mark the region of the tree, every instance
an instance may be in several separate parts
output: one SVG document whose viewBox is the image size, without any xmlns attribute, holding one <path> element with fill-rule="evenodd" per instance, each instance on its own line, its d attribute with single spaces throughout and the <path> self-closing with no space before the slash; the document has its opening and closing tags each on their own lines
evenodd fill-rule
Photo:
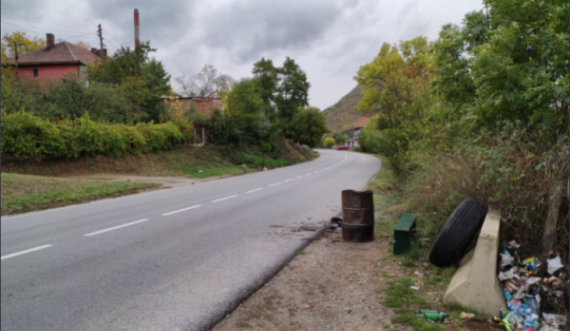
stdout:
<svg viewBox="0 0 570 331">
<path fill-rule="evenodd" d="M 330 147 L 334 146 L 335 142 L 334 138 L 330 137 L 326 137 L 323 142 L 323 146 L 326 148 L 332 148 Z"/>
<path fill-rule="evenodd" d="M 273 63 L 271 59 L 266 60 L 263 58 L 254 64 L 253 73 L 254 77 L 257 81 L 260 91 L 260 93 L 266 107 L 270 106 L 275 100 L 275 93 L 276 93 L 279 81 L 279 74 L 278 69 L 274 67 Z"/>
<path fill-rule="evenodd" d="M 44 99 L 51 104 L 52 114 L 44 114 L 56 118 L 69 118 L 73 123 L 87 112 L 91 118 L 97 121 L 103 121 L 124 123 L 126 119 L 128 108 L 128 101 L 121 94 L 119 90 L 111 86 L 95 82 L 91 83 L 87 88 L 84 83 L 73 74 L 70 74 L 60 79 L 49 81 L 49 92 L 45 92 Z"/>
<path fill-rule="evenodd" d="M 123 47 L 114 54 L 113 57 L 108 57 L 102 60 L 99 64 L 89 67 L 89 76 L 92 81 L 106 84 L 110 84 L 118 86 L 122 89 L 124 95 L 130 102 L 129 118 L 128 122 L 132 123 L 144 120 L 151 120 L 155 122 L 161 122 L 166 119 L 167 115 L 166 107 L 162 101 L 161 96 L 171 94 L 172 89 L 169 84 L 170 76 L 166 72 L 161 62 L 150 58 L 149 54 L 154 51 L 147 42 L 142 44 L 134 50 Z"/>
<path fill-rule="evenodd" d="M 181 94 L 190 97 L 205 97 L 212 98 L 219 97 L 219 91 L 230 89 L 234 82 L 233 78 L 228 75 L 218 73 L 217 69 L 212 64 L 205 64 L 199 73 L 189 78 L 184 75 L 175 78 L 175 80 L 180 86 L 182 90 Z"/>
<path fill-rule="evenodd" d="M 345 134 L 338 134 L 335 138 L 335 144 L 340 146 L 345 144 L 348 139 L 348 136 Z"/>
<path fill-rule="evenodd" d="M 329 132 L 325 122 L 325 117 L 318 108 L 312 107 L 308 108 L 301 108 L 295 115 L 293 119 L 290 131 L 290 137 L 299 143 L 308 145 L 311 147 L 316 147 L 319 143 L 323 134 Z"/>
<path fill-rule="evenodd" d="M 38 50 L 45 47 L 46 43 L 44 39 L 38 38 L 29 38 L 25 32 L 16 31 L 11 34 L 5 34 L 2 38 L 3 43 L 7 49 L 10 56 L 15 56 L 15 45 L 17 45 L 19 55 Z"/>
<path fill-rule="evenodd" d="M 294 60 L 287 57 L 283 65 L 279 70 L 279 78 L 281 83 L 277 90 L 276 103 L 278 108 L 279 116 L 285 123 L 289 123 L 293 118 L 298 109 L 302 107 L 308 106 L 308 92 L 310 85 L 305 74 L 295 62 Z"/>
<path fill-rule="evenodd" d="M 235 84 L 233 89 L 228 95 L 228 108 L 226 112 L 232 129 L 231 136 L 235 137 L 241 143 L 245 137 L 246 142 L 255 142 L 256 138 L 263 137 L 267 135 L 271 125 L 265 117 L 263 111 L 264 105 L 258 89 L 257 82 L 251 79 L 244 79 Z"/>
<path fill-rule="evenodd" d="M 403 58 L 399 53 L 397 47 L 384 43 L 379 53 L 371 63 L 361 66 L 355 79 L 359 85 L 363 86 L 363 96 L 356 109 L 364 113 L 371 112 L 376 112 L 381 110 L 379 103 L 381 98 L 381 93 L 387 76 L 394 70 L 401 66 L 403 62 Z"/>
<path fill-rule="evenodd" d="M 79 41 L 76 45 L 81 48 L 85 49 L 86 50 L 90 50 L 90 48 L 91 48 L 89 44 L 85 42 Z"/>
</svg>

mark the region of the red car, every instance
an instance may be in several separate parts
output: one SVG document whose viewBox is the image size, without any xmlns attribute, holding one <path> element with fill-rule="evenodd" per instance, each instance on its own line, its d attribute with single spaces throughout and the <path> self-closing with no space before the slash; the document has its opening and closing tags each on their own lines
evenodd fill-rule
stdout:
<svg viewBox="0 0 570 331">
<path fill-rule="evenodd" d="M 351 148 L 350 146 L 339 146 L 335 149 L 340 150 L 347 150 Z"/>
</svg>

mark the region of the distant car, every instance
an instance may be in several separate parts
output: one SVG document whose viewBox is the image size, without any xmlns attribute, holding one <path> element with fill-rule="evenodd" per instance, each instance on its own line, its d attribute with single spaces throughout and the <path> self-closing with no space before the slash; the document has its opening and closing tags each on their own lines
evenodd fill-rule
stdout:
<svg viewBox="0 0 570 331">
<path fill-rule="evenodd" d="M 335 149 L 340 150 L 347 150 L 351 148 L 350 146 L 339 146 Z"/>
</svg>

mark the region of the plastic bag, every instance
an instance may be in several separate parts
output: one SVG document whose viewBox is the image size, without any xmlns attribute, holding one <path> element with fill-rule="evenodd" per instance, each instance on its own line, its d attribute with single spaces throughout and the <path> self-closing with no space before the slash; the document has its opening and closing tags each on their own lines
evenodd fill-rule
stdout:
<svg viewBox="0 0 570 331">
<path fill-rule="evenodd" d="M 499 254 L 501 255 L 501 267 L 504 267 L 509 265 L 513 265 L 514 259 L 510 254 L 509 252 L 505 250 L 504 255 L 503 253 Z"/>
<path fill-rule="evenodd" d="M 547 262 L 547 270 L 550 275 L 552 275 L 559 269 L 563 267 L 559 256 L 556 257 L 551 259 L 548 259 Z"/>
</svg>

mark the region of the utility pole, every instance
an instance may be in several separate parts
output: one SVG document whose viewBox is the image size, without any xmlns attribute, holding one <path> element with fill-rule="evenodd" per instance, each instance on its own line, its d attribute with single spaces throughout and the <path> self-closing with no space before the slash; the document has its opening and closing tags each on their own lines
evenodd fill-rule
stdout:
<svg viewBox="0 0 570 331">
<path fill-rule="evenodd" d="M 104 47 L 103 40 L 104 39 L 102 35 L 102 28 L 100 23 L 98 26 L 98 34 L 100 41 L 100 54 L 102 58 L 103 56 L 103 51 Z"/>
<path fill-rule="evenodd" d="M 16 41 L 14 43 L 15 58 L 16 64 L 15 70 L 16 80 L 17 81 L 19 80 L 18 73 L 18 58 L 19 60 L 18 53 L 18 45 Z"/>
</svg>

